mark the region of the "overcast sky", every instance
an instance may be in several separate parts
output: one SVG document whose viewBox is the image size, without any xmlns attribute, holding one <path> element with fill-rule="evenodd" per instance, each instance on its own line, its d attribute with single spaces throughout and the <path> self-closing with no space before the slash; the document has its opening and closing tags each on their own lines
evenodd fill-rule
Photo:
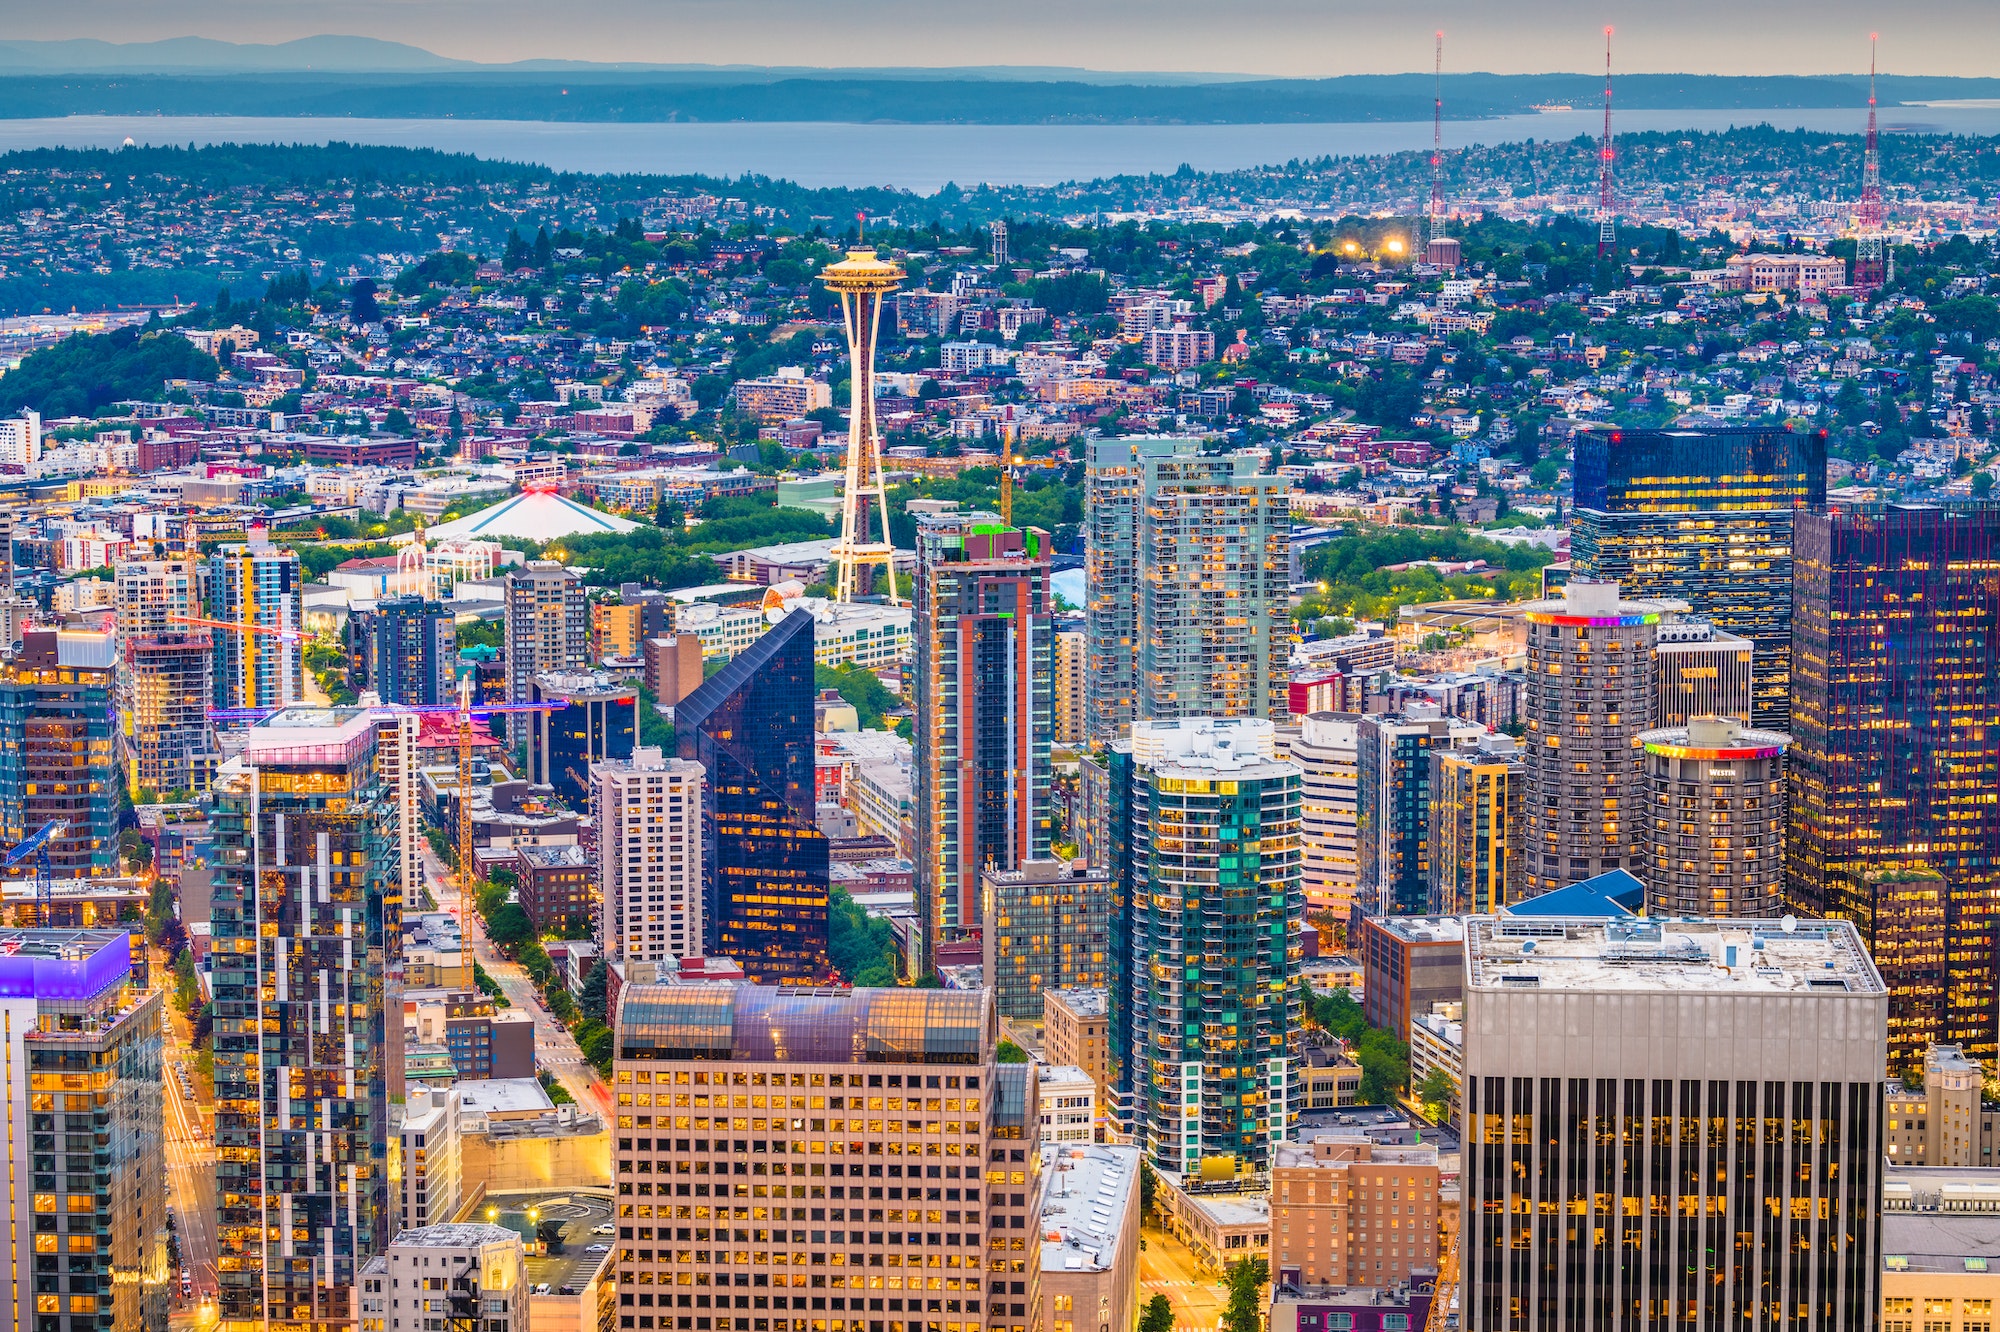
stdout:
<svg viewBox="0 0 2000 1332">
<path fill-rule="evenodd" d="M 1432 30 L 1445 29 L 1447 69 L 1505 72 L 1592 71 L 1602 66 L 1602 27 L 1617 26 L 1617 68 L 1633 71 L 1751 74 L 1866 70 L 1868 31 L 1883 29 L 1883 69 L 1901 73 L 1988 75 L 2000 72 L 2000 7 L 1992 0 L 1927 0 L 1922 5 L 1842 0 L 1157 0 L 341 0 L 72 0 L 51 6 L 6 0 L 8 38 L 94 37 L 118 42 L 197 35 L 251 43 L 325 33 L 357 34 L 410 42 L 447 56 L 490 61 L 536 58 L 842 66 L 1062 65 L 1111 70 L 1196 70 L 1306 76 L 1429 69 Z"/>
</svg>

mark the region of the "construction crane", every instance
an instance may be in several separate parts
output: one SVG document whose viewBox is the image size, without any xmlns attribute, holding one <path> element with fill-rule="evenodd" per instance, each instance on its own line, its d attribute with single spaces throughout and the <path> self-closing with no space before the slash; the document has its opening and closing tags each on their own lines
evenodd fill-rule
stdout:
<svg viewBox="0 0 2000 1332">
<path fill-rule="evenodd" d="M 1466 1204 L 1462 1200 L 1459 1209 L 1444 1212 L 1444 1221 L 1447 1231 L 1424 1332 L 1440 1332 L 1459 1326 L 1460 1322 L 1452 1305 L 1457 1293 L 1460 1262 L 1460 1240 L 1463 1233 L 1463 1209 Z"/>
<path fill-rule="evenodd" d="M 999 504 L 1001 521 L 1004 525 L 1012 526 L 1012 482 L 1014 467 L 1025 460 L 1008 453 L 1003 455 L 999 481 Z"/>
<path fill-rule="evenodd" d="M 37 904 L 39 923 L 45 927 L 52 925 L 53 905 L 53 880 L 48 848 L 50 842 L 67 831 L 68 821 L 56 818 L 7 852 L 3 864 L 10 871 L 32 857 L 34 861 Z"/>
<path fill-rule="evenodd" d="M 234 622 L 202 617 L 176 615 L 168 617 L 170 623 L 234 630 L 245 633 L 260 634 L 276 637 L 283 641 L 298 643 L 304 641 L 305 635 L 297 631 L 275 628 L 247 622 Z"/>
</svg>

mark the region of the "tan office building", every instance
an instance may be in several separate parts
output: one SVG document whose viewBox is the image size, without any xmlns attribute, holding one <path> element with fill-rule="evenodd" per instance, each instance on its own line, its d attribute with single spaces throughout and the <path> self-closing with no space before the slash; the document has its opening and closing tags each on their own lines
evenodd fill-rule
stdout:
<svg viewBox="0 0 2000 1332">
<path fill-rule="evenodd" d="M 1438 1270 L 1440 1170 L 1436 1146 L 1386 1147 L 1359 1135 L 1326 1135 L 1275 1148 L 1271 1181 L 1271 1266 L 1276 1282 L 1296 1286 L 1391 1286 L 1409 1283 L 1415 1275 L 1434 1276 Z"/>
</svg>

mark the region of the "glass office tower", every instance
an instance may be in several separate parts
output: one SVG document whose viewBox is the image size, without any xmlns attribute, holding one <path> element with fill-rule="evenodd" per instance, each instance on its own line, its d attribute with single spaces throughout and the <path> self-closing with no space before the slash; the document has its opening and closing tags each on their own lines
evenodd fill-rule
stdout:
<svg viewBox="0 0 2000 1332">
<path fill-rule="evenodd" d="M 1953 1042 L 1981 1061 L 1996 1057 L 1995 920 L 2000 911 L 2000 823 L 1993 805 L 2000 770 L 2000 505 L 1839 508 L 1800 519 L 1787 844 L 1787 897 L 1797 911 L 1854 919 L 1890 990 L 1890 1069 L 1919 1069 L 1928 1045 Z"/>
<path fill-rule="evenodd" d="M 814 711 L 814 622 L 810 614 L 796 610 L 683 700 L 674 710 L 679 757 L 701 763 L 707 771 L 703 805 L 705 915 L 710 953 L 735 959 L 755 984 L 814 983 L 831 977 L 828 949 L 829 844 L 816 825 Z"/>
<path fill-rule="evenodd" d="M 1572 576 L 1619 583 L 1629 597 L 1684 600 L 1694 615 L 1754 642 L 1752 722 L 1760 728 L 1784 730 L 1789 712 L 1794 515 L 1825 507 L 1826 437 L 1774 428 L 1707 430 L 1630 430 L 1612 427 L 1583 432 L 1575 441 Z"/>
</svg>

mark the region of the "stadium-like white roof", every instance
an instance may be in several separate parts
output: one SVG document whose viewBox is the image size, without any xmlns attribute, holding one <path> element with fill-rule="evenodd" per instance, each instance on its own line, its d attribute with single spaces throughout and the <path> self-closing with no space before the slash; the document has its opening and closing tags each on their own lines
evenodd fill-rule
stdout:
<svg viewBox="0 0 2000 1332">
<path fill-rule="evenodd" d="M 641 524 L 595 510 L 546 490 L 530 490 L 460 519 L 426 530 L 426 536 L 434 541 L 451 538 L 494 539 L 509 537 L 540 542 L 581 535 L 620 534 L 638 529 Z"/>
</svg>

